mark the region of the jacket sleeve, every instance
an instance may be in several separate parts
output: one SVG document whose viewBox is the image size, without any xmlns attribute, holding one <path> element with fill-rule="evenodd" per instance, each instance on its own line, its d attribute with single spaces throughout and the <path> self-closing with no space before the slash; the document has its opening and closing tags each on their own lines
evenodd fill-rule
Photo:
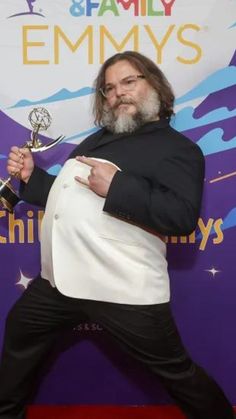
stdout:
<svg viewBox="0 0 236 419">
<path fill-rule="evenodd" d="M 154 175 L 149 178 L 137 175 L 124 171 L 118 171 L 114 176 L 108 192 L 103 210 L 128 222 L 134 223 L 141 227 L 150 229 L 162 235 L 171 236 L 188 235 L 195 229 L 198 219 L 200 210 L 204 177 L 204 158 L 199 147 L 190 142 L 181 147 L 161 162 Z"/>
<path fill-rule="evenodd" d="M 35 166 L 32 174 L 27 184 L 21 181 L 20 190 L 20 198 L 28 203 L 44 207 L 46 206 L 47 198 L 52 185 L 56 177 L 56 176 L 51 175 L 39 167 Z"/>
</svg>

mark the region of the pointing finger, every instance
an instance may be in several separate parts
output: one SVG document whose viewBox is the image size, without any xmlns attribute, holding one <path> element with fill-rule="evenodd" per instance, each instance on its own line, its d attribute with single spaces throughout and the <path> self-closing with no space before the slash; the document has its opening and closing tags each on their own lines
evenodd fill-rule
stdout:
<svg viewBox="0 0 236 419">
<path fill-rule="evenodd" d="M 88 158 L 84 156 L 78 156 L 77 155 L 76 160 L 86 164 L 91 167 L 95 167 L 100 163 L 95 160 L 91 158 Z"/>
</svg>

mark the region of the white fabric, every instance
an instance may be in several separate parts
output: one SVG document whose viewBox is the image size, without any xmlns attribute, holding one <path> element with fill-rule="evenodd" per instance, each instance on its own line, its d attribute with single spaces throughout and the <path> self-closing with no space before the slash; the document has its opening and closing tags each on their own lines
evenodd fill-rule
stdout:
<svg viewBox="0 0 236 419">
<path fill-rule="evenodd" d="M 167 271 L 166 252 L 166 244 L 158 237 L 149 233 L 138 227 L 116 218 L 103 211 L 105 199 L 92 192 L 89 188 L 79 183 L 73 178 L 77 175 L 87 179 L 90 169 L 87 165 L 70 158 L 66 163 L 51 188 L 42 225 L 41 243 L 42 267 L 41 276 L 49 280 L 52 285 L 57 287 L 62 294 L 72 297 L 129 304 L 155 304 L 169 301 L 169 279 Z"/>
</svg>

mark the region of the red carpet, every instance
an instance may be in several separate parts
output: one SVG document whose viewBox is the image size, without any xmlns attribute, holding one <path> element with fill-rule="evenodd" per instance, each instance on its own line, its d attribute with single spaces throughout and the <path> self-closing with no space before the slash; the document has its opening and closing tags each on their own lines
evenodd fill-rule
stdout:
<svg viewBox="0 0 236 419">
<path fill-rule="evenodd" d="M 27 419 L 186 419 L 179 409 L 173 406 L 158 406 L 130 407 L 108 406 L 30 406 L 29 409 Z"/>
<path fill-rule="evenodd" d="M 156 406 L 130 407 L 108 406 L 30 406 L 28 412 L 27 419 L 186 419 L 177 407 L 173 406 Z"/>
</svg>

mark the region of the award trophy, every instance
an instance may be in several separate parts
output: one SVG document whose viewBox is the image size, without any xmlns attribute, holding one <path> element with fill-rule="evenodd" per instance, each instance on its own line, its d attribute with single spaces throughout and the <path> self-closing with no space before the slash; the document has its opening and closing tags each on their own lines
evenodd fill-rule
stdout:
<svg viewBox="0 0 236 419">
<path fill-rule="evenodd" d="M 33 153 L 41 152 L 47 150 L 56 145 L 63 140 L 65 136 L 60 136 L 54 140 L 49 143 L 44 145 L 38 137 L 38 133 L 41 131 L 46 131 L 51 124 L 52 118 L 48 111 L 45 108 L 39 107 L 33 109 L 30 113 L 28 117 L 30 124 L 33 129 L 31 133 L 31 139 L 24 144 L 21 148 L 27 148 Z M 19 178 L 20 180 L 20 173 L 16 173 L 10 176 L 5 180 L 0 178 L 0 205 L 5 209 L 12 213 L 14 206 L 18 203 L 20 199 L 18 196 L 11 183 L 12 177 Z"/>
</svg>

